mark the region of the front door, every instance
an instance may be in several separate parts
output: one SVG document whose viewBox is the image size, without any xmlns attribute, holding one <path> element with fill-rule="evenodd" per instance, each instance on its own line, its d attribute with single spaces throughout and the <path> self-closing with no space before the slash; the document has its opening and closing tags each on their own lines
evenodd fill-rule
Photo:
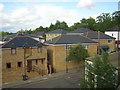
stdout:
<svg viewBox="0 0 120 90">
<path fill-rule="evenodd" d="M 27 61 L 27 66 L 30 71 L 32 68 L 32 61 L 27 60 L 29 61 Z"/>
</svg>

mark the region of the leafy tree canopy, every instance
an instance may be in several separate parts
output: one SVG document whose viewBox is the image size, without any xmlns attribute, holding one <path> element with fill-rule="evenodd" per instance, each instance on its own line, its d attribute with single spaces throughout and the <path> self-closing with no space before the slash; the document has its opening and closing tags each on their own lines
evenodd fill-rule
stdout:
<svg viewBox="0 0 120 90">
<path fill-rule="evenodd" d="M 71 47 L 69 53 L 68 60 L 69 60 L 72 61 L 70 60 L 77 62 L 78 63 L 87 57 L 88 57 L 88 53 L 86 49 L 81 45 L 79 45 L 75 47 Z"/>
<path fill-rule="evenodd" d="M 86 18 L 82 18 L 79 22 L 74 23 L 72 26 L 68 26 L 66 22 L 64 21 L 60 22 L 62 21 L 57 20 L 55 24 L 53 24 L 51 23 L 49 27 L 45 27 L 41 26 L 33 30 L 32 29 L 28 30 L 25 30 L 25 33 L 32 34 L 36 34 L 38 32 L 47 32 L 58 29 L 61 29 L 69 31 L 73 31 L 80 28 L 84 28 L 91 29 L 95 31 L 99 31 L 104 32 L 108 29 L 114 27 L 116 25 L 120 24 L 120 11 L 117 11 L 111 14 L 109 13 L 103 13 L 101 14 L 95 19 L 91 17 L 87 19 Z M 3 35 L 1 36 L 9 35 L 9 32 L 2 32 Z"/>
<path fill-rule="evenodd" d="M 108 54 L 105 52 L 104 51 L 102 56 L 98 56 L 94 57 L 92 62 L 93 62 L 92 66 L 91 64 L 86 64 L 86 68 L 88 68 L 84 70 L 86 70 L 85 73 L 86 71 L 85 76 L 86 76 L 84 81 L 82 82 L 81 87 L 82 88 L 115 88 L 117 84 L 117 77 L 118 77 L 116 72 L 116 68 L 109 62 L 108 58 Z"/>
</svg>

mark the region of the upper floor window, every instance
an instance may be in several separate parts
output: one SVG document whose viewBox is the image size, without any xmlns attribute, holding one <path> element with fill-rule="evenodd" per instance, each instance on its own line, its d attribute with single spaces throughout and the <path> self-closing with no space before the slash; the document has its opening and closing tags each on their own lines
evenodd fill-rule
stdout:
<svg viewBox="0 0 120 90">
<path fill-rule="evenodd" d="M 112 40 L 108 40 L 108 43 L 112 43 Z"/>
<path fill-rule="evenodd" d="M 65 45 L 64 49 L 65 47 L 65 50 L 70 50 L 71 46 L 72 45 Z"/>
<path fill-rule="evenodd" d="M 42 47 L 38 47 L 38 53 L 42 52 Z"/>
<path fill-rule="evenodd" d="M 6 68 L 11 68 L 11 63 L 6 63 Z"/>
<path fill-rule="evenodd" d="M 85 49 L 88 49 L 88 45 L 83 45 Z"/>
<path fill-rule="evenodd" d="M 16 49 L 11 49 L 11 54 L 16 54 Z"/>
</svg>

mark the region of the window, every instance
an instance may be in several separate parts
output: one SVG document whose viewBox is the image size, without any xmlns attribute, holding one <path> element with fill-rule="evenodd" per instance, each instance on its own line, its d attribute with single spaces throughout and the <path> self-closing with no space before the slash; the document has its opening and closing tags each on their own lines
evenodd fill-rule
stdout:
<svg viewBox="0 0 120 90">
<path fill-rule="evenodd" d="M 42 52 L 42 47 L 38 47 L 38 53 Z"/>
<path fill-rule="evenodd" d="M 11 54 L 16 54 L 16 49 L 11 49 Z"/>
<path fill-rule="evenodd" d="M 22 67 L 22 62 L 18 62 L 18 67 Z"/>
<path fill-rule="evenodd" d="M 88 49 L 88 45 L 83 45 L 85 49 Z"/>
<path fill-rule="evenodd" d="M 8 68 L 11 68 L 11 63 L 6 63 L 6 67 Z"/>
<path fill-rule="evenodd" d="M 38 64 L 38 60 L 36 60 L 36 66 Z"/>
<path fill-rule="evenodd" d="M 108 53 L 111 53 L 112 51 L 112 49 L 110 47 L 108 50 Z"/>
<path fill-rule="evenodd" d="M 65 47 L 65 50 L 70 50 L 71 46 L 72 45 L 65 45 L 64 49 Z"/>
<path fill-rule="evenodd" d="M 112 40 L 108 40 L 108 43 L 112 43 Z"/>
</svg>

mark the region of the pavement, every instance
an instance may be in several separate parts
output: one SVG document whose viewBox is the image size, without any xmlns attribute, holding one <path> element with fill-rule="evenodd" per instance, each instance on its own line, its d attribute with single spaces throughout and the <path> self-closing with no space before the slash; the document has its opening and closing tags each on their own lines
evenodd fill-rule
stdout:
<svg viewBox="0 0 120 90">
<path fill-rule="evenodd" d="M 79 73 L 76 69 L 72 69 L 68 71 L 68 73 L 65 72 L 67 71 L 64 71 L 56 73 L 51 74 L 37 78 L 33 79 L 29 79 L 25 81 L 19 81 L 13 82 L 5 83 L 1 85 L 3 89 L 4 88 L 10 88 L 21 87 L 19 86 L 30 84 L 39 82 L 44 81 L 45 81 L 55 78 L 53 79 L 58 78 L 62 77 L 61 78 L 63 77 L 77 73 Z M 80 68 L 83 72 L 84 69 L 84 66 Z"/>
</svg>

